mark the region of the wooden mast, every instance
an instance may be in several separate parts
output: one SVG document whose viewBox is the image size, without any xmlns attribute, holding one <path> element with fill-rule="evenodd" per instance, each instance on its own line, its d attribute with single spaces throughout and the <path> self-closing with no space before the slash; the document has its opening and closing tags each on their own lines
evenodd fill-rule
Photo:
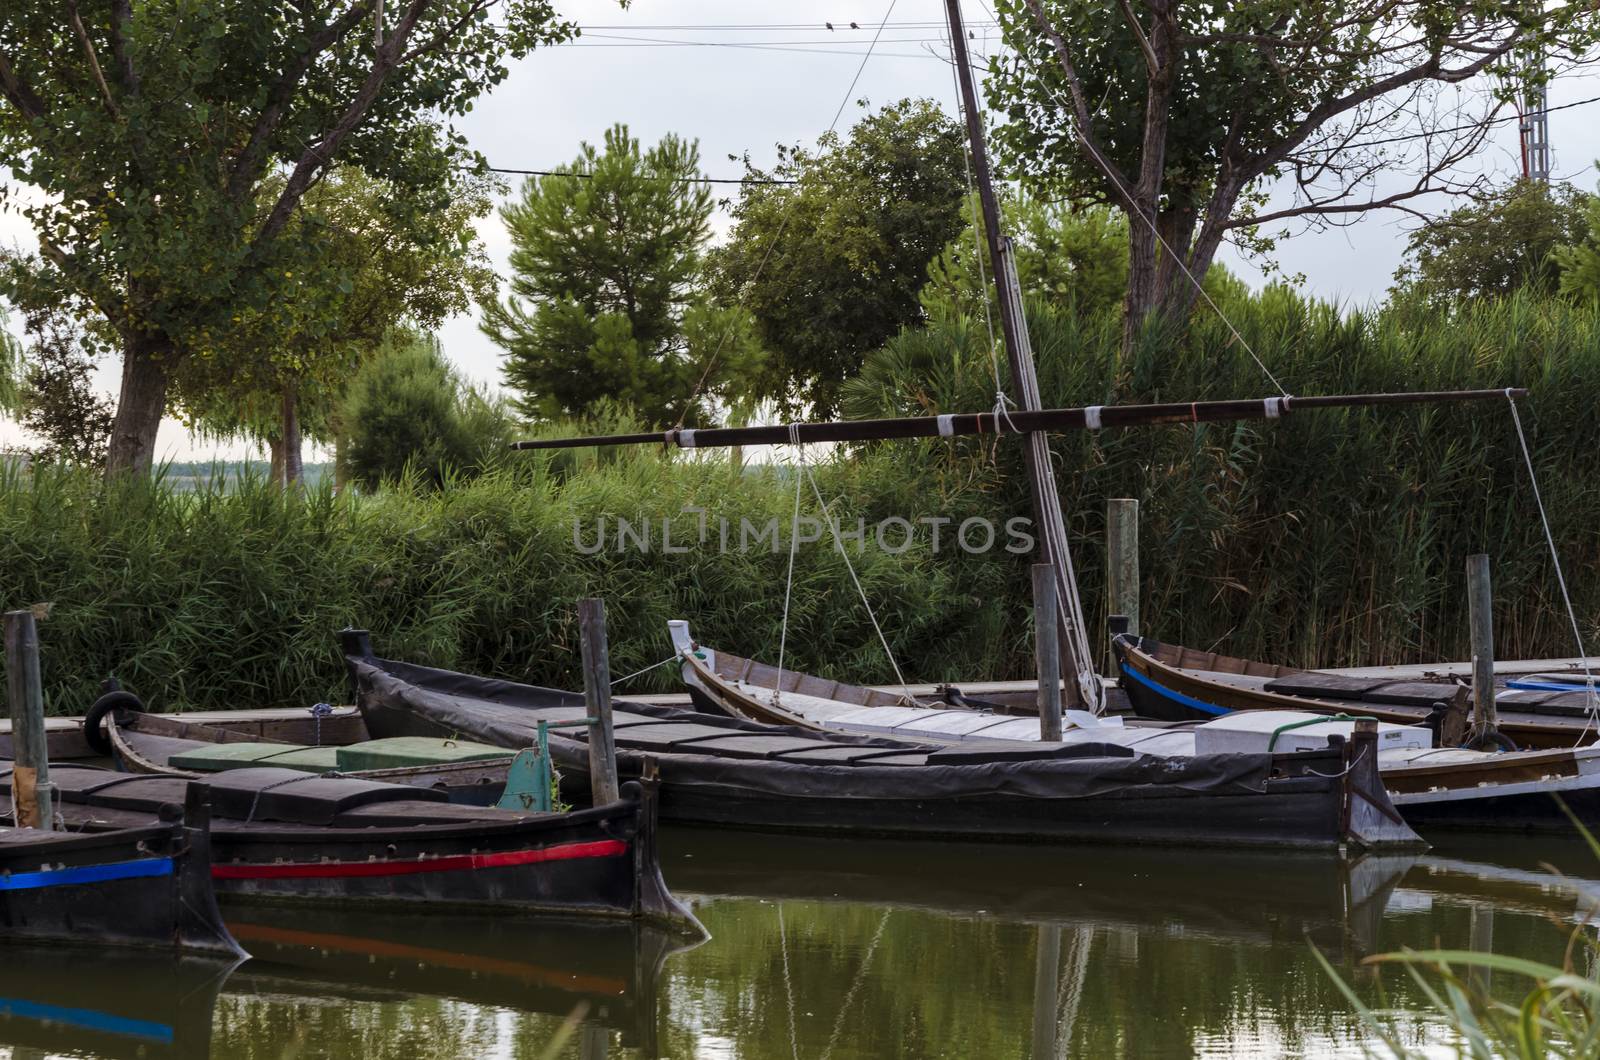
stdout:
<svg viewBox="0 0 1600 1060">
<path fill-rule="evenodd" d="M 967 47 L 959 0 L 946 0 L 947 17 L 965 117 L 975 182 L 977 186 L 1013 390 L 1022 411 L 1041 409 L 1034 368 L 1009 240 L 1005 235 L 986 150 L 983 124 Z M 1034 432 L 1027 437 L 1023 451 L 1029 477 L 1041 560 L 1055 570 L 1066 707 L 1099 711 L 1103 704 L 1103 692 L 1092 667 L 1078 590 L 1066 541 L 1065 525 L 1045 434 Z"/>
</svg>

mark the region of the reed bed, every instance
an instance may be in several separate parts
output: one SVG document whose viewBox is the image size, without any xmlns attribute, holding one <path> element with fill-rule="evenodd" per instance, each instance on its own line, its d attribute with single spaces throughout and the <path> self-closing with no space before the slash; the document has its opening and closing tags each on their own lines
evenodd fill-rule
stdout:
<svg viewBox="0 0 1600 1060">
<path fill-rule="evenodd" d="M 370 495 L 337 496 L 324 485 L 286 496 L 253 477 L 181 490 L 160 480 L 106 486 L 93 476 L 60 468 L 0 471 L 0 605 L 53 604 L 41 630 L 48 703 L 54 713 L 80 713 L 109 673 L 162 709 L 219 709 L 348 699 L 333 633 L 347 624 L 371 629 L 380 654 L 568 688 L 579 682 L 574 601 L 591 593 L 608 599 L 614 675 L 625 675 L 668 656 L 667 619 L 687 617 L 702 640 L 741 654 L 775 657 L 783 622 L 788 546 L 737 549 L 739 522 L 790 524 L 796 483 L 791 466 L 638 450 L 604 457 L 528 455 L 501 469 L 436 490 L 400 483 Z M 1144 631 L 1168 639 L 1296 664 L 1392 663 L 1465 655 L 1464 558 L 1481 550 L 1494 560 L 1498 651 L 1503 658 L 1575 653 L 1507 407 L 1488 405 L 1303 413 L 1278 422 L 1064 435 L 1054 441 L 1089 620 L 1102 629 L 1104 500 L 1129 495 L 1143 501 Z M 1600 449 L 1600 330 L 1592 309 L 1520 297 L 1440 315 L 1346 311 L 1271 290 L 1227 308 L 1259 355 L 1291 393 L 1530 386 L 1522 416 L 1582 628 L 1591 643 L 1600 620 L 1600 498 L 1591 461 Z M 1001 521 L 1029 510 L 1014 442 L 958 444 L 899 443 L 813 456 L 819 486 L 847 527 L 867 522 L 867 548 L 849 554 L 908 680 L 1022 677 L 1031 667 L 1025 556 L 932 548 L 925 528 L 904 553 L 878 550 L 870 528 L 883 518 Z M 1220 322 L 1203 317 L 1180 345 L 1154 333 L 1129 363 L 1116 359 L 1114 323 L 1034 306 L 1033 328 L 1046 399 L 1062 405 L 1275 393 Z M 891 681 L 894 676 L 840 557 L 827 539 L 797 549 L 784 665 L 852 680 Z M 955 325 L 909 333 L 875 356 L 849 397 L 855 414 L 990 407 L 994 388 L 983 341 Z M 615 547 L 615 518 L 651 528 L 651 548 Z M 676 677 L 663 666 L 619 690 L 673 689 Z M 611 520 L 608 547 L 588 555 L 594 536 L 602 515 Z M 661 549 L 662 520 L 671 519 L 678 553 Z M 718 521 L 726 519 L 736 547 L 719 548 Z M 696 509 L 705 509 L 709 533 L 700 543 Z"/>
</svg>

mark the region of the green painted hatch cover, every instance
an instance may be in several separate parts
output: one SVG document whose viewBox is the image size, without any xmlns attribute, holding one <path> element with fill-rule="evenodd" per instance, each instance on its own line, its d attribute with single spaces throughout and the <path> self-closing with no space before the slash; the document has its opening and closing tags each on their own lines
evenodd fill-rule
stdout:
<svg viewBox="0 0 1600 1060">
<path fill-rule="evenodd" d="M 425 737 L 397 737 L 363 742 L 337 749 L 338 769 L 342 772 L 452 764 L 480 760 L 507 759 L 513 756 L 512 751 L 490 745 L 465 741 Z"/>
<path fill-rule="evenodd" d="M 337 768 L 336 749 L 277 743 L 255 742 L 213 744 L 172 755 L 168 764 L 175 768 L 198 772 L 218 772 L 238 768 L 270 765 L 322 773 Z"/>
</svg>

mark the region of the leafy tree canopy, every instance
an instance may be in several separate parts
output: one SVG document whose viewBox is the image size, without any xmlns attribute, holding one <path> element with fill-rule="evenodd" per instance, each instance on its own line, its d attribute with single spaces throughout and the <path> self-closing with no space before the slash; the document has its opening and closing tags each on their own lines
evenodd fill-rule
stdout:
<svg viewBox="0 0 1600 1060">
<path fill-rule="evenodd" d="M 112 426 L 112 405 L 95 390 L 93 376 L 98 352 L 69 318 L 61 314 L 35 314 L 26 322 L 30 343 L 23 365 L 17 404 L 19 423 L 41 442 L 30 450 L 38 460 L 95 466 L 103 462 Z"/>
<path fill-rule="evenodd" d="M 502 208 L 501 214 L 512 238 L 510 299 L 485 306 L 483 331 L 506 351 L 505 381 L 521 395 L 517 405 L 530 416 L 544 418 L 585 414 L 604 398 L 623 403 L 653 425 L 700 421 L 709 415 L 713 396 L 736 396 L 761 355 L 748 316 L 740 310 L 712 306 L 701 281 L 713 198 L 700 177 L 698 145 L 670 134 L 646 152 L 620 123 L 606 131 L 601 147 L 584 143 L 577 159 L 552 175 L 526 181 L 520 200 Z"/>
<path fill-rule="evenodd" d="M 198 426 L 210 433 L 284 442 L 296 424 L 305 434 L 325 444 L 336 440 L 344 387 L 363 360 L 372 355 L 396 325 L 431 330 L 494 292 L 495 277 L 474 227 L 475 219 L 488 213 L 497 181 L 462 170 L 448 174 L 449 200 L 443 208 L 421 215 L 398 201 L 397 188 L 355 169 L 339 168 L 306 194 L 295 221 L 296 237 L 322 248 L 315 265 L 328 282 L 305 282 L 292 292 L 293 303 L 261 312 L 242 311 L 226 349 L 205 349 L 187 360 L 176 380 L 179 398 Z"/>
<path fill-rule="evenodd" d="M 96 323 L 123 353 L 122 388 L 108 462 L 114 468 L 148 468 L 171 377 L 193 356 L 228 358 L 251 343 L 234 341 L 237 326 L 256 331 L 259 316 L 280 310 L 298 317 L 281 329 L 310 337 L 335 330 L 320 301 L 300 297 L 308 283 L 340 289 L 353 282 L 344 265 L 324 258 L 321 226 L 292 224 L 303 198 L 339 162 L 387 183 L 396 217 L 421 218 L 450 206 L 452 172 L 465 161 L 480 163 L 444 121 L 468 110 L 478 95 L 507 76 L 507 61 L 576 31 L 557 17 L 549 0 L 296 0 L 293 4 L 227 0 L 201 4 L 164 0 L 82 6 L 45 0 L 10 0 L 0 8 L 0 152 L 18 181 L 38 192 L 15 203 L 40 240 L 40 256 L 9 255 L 0 271 L 0 288 L 25 310 L 67 305 Z"/>
<path fill-rule="evenodd" d="M 349 479 L 368 489 L 411 475 L 424 485 L 440 486 L 451 473 L 476 470 L 494 461 L 510 439 L 512 421 L 496 401 L 463 383 L 448 364 L 436 339 L 399 329 L 389 337 L 353 378 L 341 413 L 349 436 L 343 457 Z"/>
<path fill-rule="evenodd" d="M 1199 296 L 1178 262 L 1203 279 L 1225 237 L 1267 250 L 1257 228 L 1275 222 L 1328 223 L 1372 209 L 1403 207 L 1421 195 L 1466 189 L 1476 182 L 1459 168 L 1483 143 L 1489 125 L 1464 110 L 1443 107 L 1440 88 L 1497 73 L 1507 90 L 1496 104 L 1540 76 L 1517 59 L 1523 50 L 1567 60 L 1583 54 L 1594 41 L 1597 24 L 1589 4 L 1530 5 L 1522 0 L 1348 0 L 1313 5 L 1290 0 L 1247 0 L 1223 5 L 1167 0 L 996 0 L 1006 49 L 990 62 L 989 100 L 1005 117 L 995 136 L 1004 167 L 1053 195 L 1117 205 L 1132 217 L 1123 342 L 1128 353 L 1152 311 L 1181 326 Z M 1292 181 L 1290 201 L 1269 210 L 1263 195 L 1266 182 L 1279 176 Z M 1394 141 L 1395 122 L 1423 115 L 1416 139 Z"/>
<path fill-rule="evenodd" d="M 779 162 L 770 172 L 747 165 L 748 178 L 732 211 L 736 224 L 730 242 L 717 252 L 718 290 L 723 302 L 743 305 L 753 313 L 770 358 L 757 383 L 756 396 L 774 401 L 790 415 L 806 409 L 824 418 L 837 412 L 841 385 L 859 371 L 863 357 L 903 327 L 922 319 L 918 295 L 926 279 L 929 264 L 961 230 L 966 189 L 963 135 L 957 124 L 931 101 L 906 99 L 860 119 L 845 138 L 830 132 L 812 149 L 779 146 Z M 795 181 L 793 185 L 759 183 L 764 180 Z"/>
<path fill-rule="evenodd" d="M 1560 272 L 1560 292 L 1600 306 L 1600 195 L 1584 195 L 1582 199 L 1583 216 L 1580 223 L 1574 224 L 1570 241 L 1557 247 L 1550 253 Z"/>
<path fill-rule="evenodd" d="M 1562 264 L 1556 248 L 1581 241 L 1589 228 L 1584 216 L 1593 198 L 1567 184 L 1553 186 L 1537 181 L 1518 181 L 1483 201 L 1464 206 L 1429 221 L 1410 234 L 1406 256 L 1395 275 L 1394 294 L 1430 302 L 1453 303 L 1471 299 L 1506 295 L 1525 286 L 1542 295 L 1556 294 L 1562 283 Z"/>
</svg>

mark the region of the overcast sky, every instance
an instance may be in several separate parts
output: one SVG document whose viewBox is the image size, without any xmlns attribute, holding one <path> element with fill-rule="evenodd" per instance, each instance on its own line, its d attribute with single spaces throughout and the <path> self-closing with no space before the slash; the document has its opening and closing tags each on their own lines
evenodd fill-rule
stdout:
<svg viewBox="0 0 1600 1060">
<path fill-rule="evenodd" d="M 497 167 L 544 169 L 573 158 L 581 141 L 597 142 L 608 125 L 622 120 L 646 143 L 670 132 L 699 139 L 705 171 L 712 176 L 739 176 L 742 167 L 726 157 L 748 153 L 759 165 L 771 162 L 775 143 L 810 142 L 828 127 L 843 101 L 864 98 L 877 105 L 904 97 L 930 96 L 955 113 L 951 68 L 939 56 L 943 10 L 942 0 L 896 0 L 880 41 L 853 90 L 849 90 L 875 28 L 891 5 L 880 0 L 828 0 L 826 7 L 801 0 L 635 0 L 625 11 L 613 0 L 555 0 L 560 11 L 586 28 L 580 42 L 540 51 L 513 66 L 509 77 L 458 124 L 471 143 Z M 1376 213 L 1343 230 L 1297 235 L 1280 246 L 1278 258 L 1286 274 L 1304 273 L 1310 292 L 1358 304 L 1382 297 L 1401 255 L 1407 219 Z M 1555 174 L 1587 188 L 1595 185 L 1594 160 L 1600 153 L 1600 104 L 1550 114 Z M 477 331 L 475 314 L 452 319 L 441 332 L 445 351 L 464 374 L 476 380 L 499 383 L 499 351 Z M 160 456 L 178 459 L 245 456 L 246 446 L 196 445 L 177 422 L 168 422 L 158 442 Z M 1508 177 L 1519 168 L 1515 122 L 1498 125 L 1480 165 Z M 1586 71 L 1559 77 L 1549 90 L 1552 107 L 1600 94 L 1600 77 Z M 481 234 L 497 267 L 503 271 L 509 244 L 498 218 L 492 214 L 480 223 Z M 970 0 L 964 5 L 982 52 L 994 38 L 988 6 Z M 26 224 L 15 214 L 0 214 L 0 240 L 33 246 Z M 17 427 L 0 419 L 0 447 L 21 438 Z M 1251 280 L 1258 274 L 1228 249 L 1223 258 Z M 107 363 L 99 375 L 106 390 L 115 391 L 117 366 Z M 839 123 L 846 128 L 858 111 L 851 105 Z M 1450 205 L 1435 199 L 1426 208 L 1438 213 Z"/>
</svg>

